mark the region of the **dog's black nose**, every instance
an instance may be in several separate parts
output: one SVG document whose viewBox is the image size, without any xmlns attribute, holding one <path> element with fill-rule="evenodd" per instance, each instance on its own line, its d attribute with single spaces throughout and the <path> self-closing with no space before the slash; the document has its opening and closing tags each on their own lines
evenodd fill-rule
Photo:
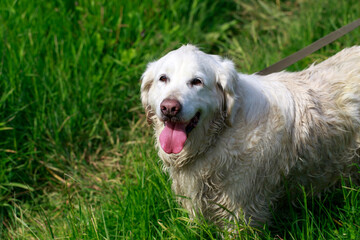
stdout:
<svg viewBox="0 0 360 240">
<path fill-rule="evenodd" d="M 174 99 L 164 99 L 160 105 L 161 112 L 166 116 L 169 117 L 173 117 L 175 116 L 181 111 L 182 107 L 179 101 L 178 101 Z"/>
</svg>

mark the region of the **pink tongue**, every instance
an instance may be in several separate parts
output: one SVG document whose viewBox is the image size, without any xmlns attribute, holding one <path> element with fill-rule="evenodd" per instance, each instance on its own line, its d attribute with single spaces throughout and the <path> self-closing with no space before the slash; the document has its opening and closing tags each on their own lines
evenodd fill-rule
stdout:
<svg viewBox="0 0 360 240">
<path fill-rule="evenodd" d="M 185 130 L 186 125 L 183 123 L 179 123 L 165 122 L 165 127 L 161 133 L 159 138 L 161 147 L 165 152 L 169 154 L 172 153 L 179 153 L 183 149 L 185 142 L 187 138 Z"/>
</svg>

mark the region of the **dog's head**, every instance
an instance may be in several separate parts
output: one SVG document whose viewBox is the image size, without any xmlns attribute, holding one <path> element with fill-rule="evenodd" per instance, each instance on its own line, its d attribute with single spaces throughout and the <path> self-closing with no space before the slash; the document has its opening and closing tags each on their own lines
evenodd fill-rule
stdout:
<svg viewBox="0 0 360 240">
<path fill-rule="evenodd" d="M 186 45 L 169 53 L 157 61 L 149 63 L 146 70 L 142 76 L 141 91 L 141 98 L 149 123 L 155 123 L 155 128 L 158 132 L 158 140 L 163 151 L 168 154 L 179 154 L 187 143 L 191 144 L 194 140 L 203 141 L 200 137 L 205 135 L 214 119 L 215 115 L 225 113 L 225 122 L 230 125 L 234 120 L 238 107 L 236 103 L 237 94 L 237 85 L 238 75 L 231 61 L 214 55 L 208 55 L 191 45 Z"/>
</svg>

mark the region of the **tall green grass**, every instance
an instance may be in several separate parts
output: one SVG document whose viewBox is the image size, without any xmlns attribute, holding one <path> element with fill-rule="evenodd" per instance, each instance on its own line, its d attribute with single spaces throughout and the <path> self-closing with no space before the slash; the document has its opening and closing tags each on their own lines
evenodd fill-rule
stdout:
<svg viewBox="0 0 360 240">
<path fill-rule="evenodd" d="M 42 1 L 30 3 L 26 1 L 1 1 L 1 93 L 1 138 L 2 178 L 0 182 L 13 184 L 25 183 L 43 188 L 42 184 L 48 184 L 47 175 L 56 168 L 63 175 L 66 165 L 73 169 L 78 164 L 90 162 L 104 154 L 104 148 L 118 146 L 129 140 L 130 126 L 141 117 L 138 89 L 139 77 L 147 61 L 153 58 L 154 52 L 164 51 L 177 45 L 191 40 L 189 34 L 193 35 L 200 30 L 205 22 L 212 23 L 210 16 L 203 15 L 203 22 L 192 23 L 195 14 L 222 4 L 206 3 L 176 2 L 167 4 L 159 2 L 154 9 L 151 0 L 143 3 L 130 1 L 49 1 Z M 4 202 L 12 195 L 13 187 L 2 186 Z M 171 10 L 164 12 L 160 10 L 165 7 Z M 180 28 L 183 21 L 186 29 Z"/>
<path fill-rule="evenodd" d="M 191 221 L 185 211 L 177 204 L 168 179 L 154 150 L 151 130 L 146 125 L 139 99 L 139 79 L 148 62 L 185 43 L 194 43 L 207 52 L 232 58 L 240 71 L 253 73 L 298 50 L 330 32 L 360 17 L 360 4 L 358 0 L 342 1 L 321 0 L 317 1 L 272 1 L 268 0 L 198 1 L 40 1 L 2 0 L 0 4 L 0 238 L 29 239 L 146 239 L 150 238 L 201 239 L 230 238 L 229 234 L 203 221 Z M 303 199 L 299 202 L 300 208 L 289 208 L 285 217 L 274 216 L 275 227 L 262 229 L 238 228 L 243 239 L 269 238 L 288 239 L 358 239 L 360 235 L 360 199 L 358 186 L 344 183 L 343 187 L 318 199 Z M 298 71 L 315 61 L 320 61 L 345 47 L 359 44 L 360 31 L 356 30 L 289 68 Z"/>
</svg>

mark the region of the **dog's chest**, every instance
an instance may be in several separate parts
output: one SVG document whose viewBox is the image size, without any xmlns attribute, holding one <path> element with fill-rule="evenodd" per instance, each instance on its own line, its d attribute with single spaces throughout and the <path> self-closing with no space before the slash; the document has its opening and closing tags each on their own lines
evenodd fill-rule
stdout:
<svg viewBox="0 0 360 240">
<path fill-rule="evenodd" d="M 196 159 L 196 161 L 180 170 L 172 170 L 170 171 L 173 182 L 173 189 L 177 195 L 184 196 L 187 198 L 192 199 L 192 204 L 199 206 L 204 206 L 204 203 L 209 201 L 233 208 L 234 203 L 238 201 L 245 189 L 249 190 L 251 187 L 252 176 L 257 176 L 251 170 L 251 166 L 245 166 L 243 162 L 230 154 L 216 153 L 210 151 L 201 158 Z M 191 204 L 186 200 L 180 200 L 186 205 Z"/>
</svg>

